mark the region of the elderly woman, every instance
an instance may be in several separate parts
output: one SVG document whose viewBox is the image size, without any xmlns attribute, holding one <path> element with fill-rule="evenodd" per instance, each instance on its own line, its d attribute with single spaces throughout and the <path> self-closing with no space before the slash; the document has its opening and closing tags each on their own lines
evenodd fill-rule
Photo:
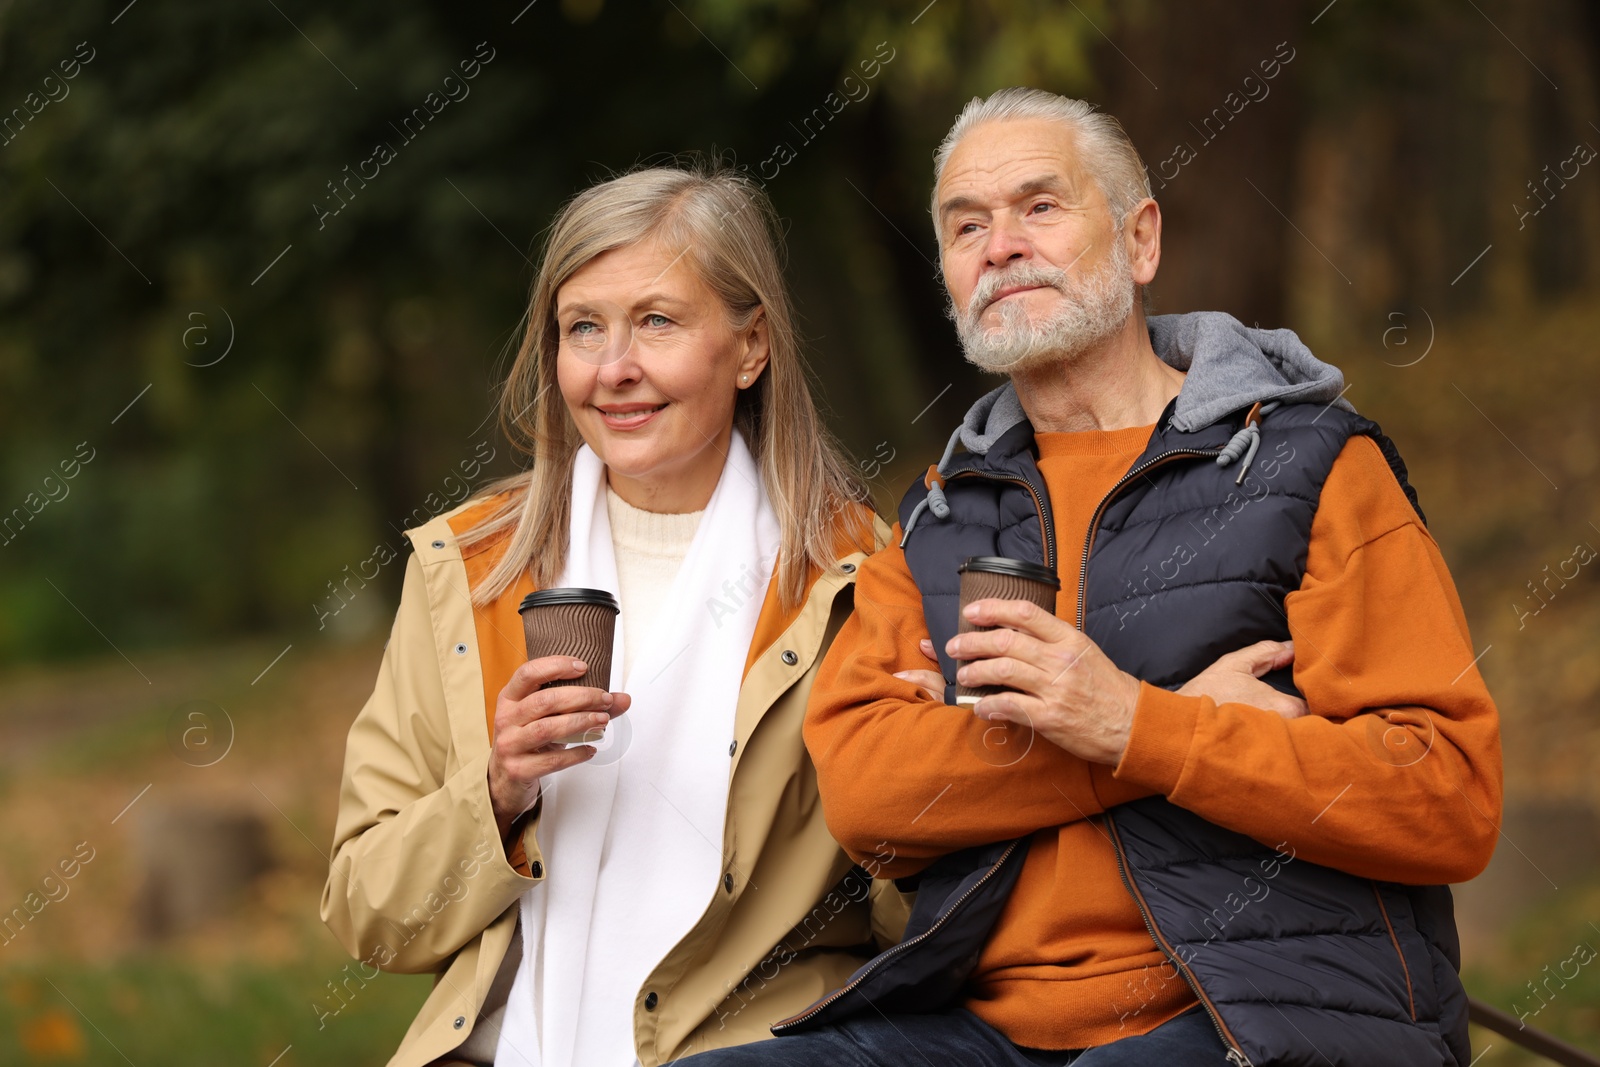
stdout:
<svg viewBox="0 0 1600 1067">
<path fill-rule="evenodd" d="M 850 606 L 855 567 L 886 535 L 857 476 L 823 428 L 809 393 L 780 265 L 776 221 L 764 194 L 734 171 L 642 170 L 585 190 L 557 216 L 533 287 L 525 335 L 502 396 L 503 427 L 532 457 L 532 467 L 415 530 L 399 608 L 374 692 L 350 731 L 333 858 L 321 915 L 349 951 L 371 967 L 439 976 L 392 1064 L 421 1065 L 439 1058 L 506 1064 L 655 1065 L 691 1052 L 768 1036 L 766 1026 L 839 985 L 875 946 L 870 873 L 854 866 L 826 831 L 800 729 L 810 679 Z M 544 685 L 583 673 L 569 656 L 525 660 L 518 604 L 528 591 L 561 585 L 615 592 L 621 607 L 610 689 Z M 893 891 L 877 913 L 877 945 L 892 942 L 905 913 Z M 603 742 L 563 746 L 555 740 L 603 726 Z"/>
<path fill-rule="evenodd" d="M 531 295 L 527 328 L 501 400 L 503 428 L 532 458 L 531 467 L 407 534 L 414 548 L 375 689 L 350 730 L 330 872 L 321 917 L 366 968 L 437 975 L 434 987 L 390 1063 L 653 1067 L 691 1053 L 770 1037 L 768 1027 L 841 985 L 867 957 L 898 938 L 908 908 L 893 884 L 852 863 L 828 833 L 800 728 L 813 675 L 849 610 L 856 566 L 888 537 L 849 464 L 824 431 L 809 393 L 781 271 L 776 221 L 765 195 L 736 172 L 657 168 L 632 173 L 583 191 L 556 217 Z M 571 657 L 526 658 L 518 606 L 526 593 L 564 585 L 611 590 L 621 604 L 610 687 L 549 686 L 585 673 Z M 565 745 L 557 740 L 603 727 L 603 742 Z"/>
</svg>

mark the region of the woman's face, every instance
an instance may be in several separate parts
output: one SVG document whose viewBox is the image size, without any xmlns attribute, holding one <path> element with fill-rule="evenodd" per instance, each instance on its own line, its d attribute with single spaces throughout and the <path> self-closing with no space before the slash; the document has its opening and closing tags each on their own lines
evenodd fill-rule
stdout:
<svg viewBox="0 0 1600 1067">
<path fill-rule="evenodd" d="M 659 512 L 687 512 L 704 508 L 718 481 L 730 442 L 737 391 L 755 383 L 768 358 L 765 318 L 760 311 L 748 330 L 735 334 L 724 305 L 699 276 L 682 249 L 671 249 L 649 239 L 601 254 L 572 275 L 555 294 L 558 336 L 557 377 L 563 397 L 583 439 L 607 466 L 610 487 L 631 505 Z"/>
</svg>

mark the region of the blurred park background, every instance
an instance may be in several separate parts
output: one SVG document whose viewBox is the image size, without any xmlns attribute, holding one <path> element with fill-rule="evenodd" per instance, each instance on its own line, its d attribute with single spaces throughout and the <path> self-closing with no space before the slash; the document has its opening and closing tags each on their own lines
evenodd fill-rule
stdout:
<svg viewBox="0 0 1600 1067">
<path fill-rule="evenodd" d="M 1508 807 L 1495 863 L 1458 894 L 1469 990 L 1502 1009 L 1600 1052 L 1600 968 L 1580 965 L 1600 946 L 1600 600 L 1591 561 L 1600 545 L 1600 164 L 1600 13 L 1582 0 L 1338 0 L 1112 4 L 1104 0 L 638 0 L 242 2 L 0 0 L 0 914 L 45 901 L 0 935 L 0 1064 L 383 1064 L 429 986 L 426 977 L 361 978 L 317 919 L 346 729 L 370 690 L 400 588 L 401 532 L 519 464 L 489 416 L 516 337 L 542 230 L 561 201 L 597 178 L 678 152 L 722 153 L 761 178 L 788 225 L 791 269 L 819 397 L 886 510 L 988 381 L 962 362 L 944 312 L 927 209 L 931 151 L 966 98 L 1019 82 L 1092 98 L 1122 118 L 1146 157 L 1166 224 L 1155 310 L 1221 309 L 1264 326 L 1291 326 L 1348 376 L 1347 398 L 1395 437 L 1456 580 L 1504 723 Z M 1482 1065 L 1528 1063 L 1501 1037 L 1474 1031 Z"/>
</svg>

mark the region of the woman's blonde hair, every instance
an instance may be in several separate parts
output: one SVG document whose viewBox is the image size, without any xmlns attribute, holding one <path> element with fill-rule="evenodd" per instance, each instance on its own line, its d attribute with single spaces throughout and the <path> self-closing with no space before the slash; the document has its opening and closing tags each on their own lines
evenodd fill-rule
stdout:
<svg viewBox="0 0 1600 1067">
<path fill-rule="evenodd" d="M 821 421 L 813 400 L 783 274 L 779 221 L 767 195 L 752 180 L 730 167 L 697 162 L 641 169 L 585 189 L 566 204 L 554 219 L 532 289 L 522 339 L 499 400 L 499 424 L 515 449 L 532 458 L 532 468 L 490 483 L 481 496 L 507 496 L 460 538 L 463 549 L 509 532 L 509 545 L 472 593 L 474 606 L 489 604 L 527 572 L 538 589 L 556 584 L 566 562 L 572 486 L 572 460 L 582 441 L 557 383 L 556 293 L 577 271 L 603 253 L 653 238 L 682 254 L 720 299 L 736 332 L 749 328 L 758 310 L 765 310 L 770 360 L 755 382 L 738 393 L 733 417 L 760 470 L 782 532 L 776 579 L 782 605 L 789 610 L 804 597 L 811 567 L 830 571 L 838 560 L 835 533 L 841 516 L 871 502 L 867 489 Z M 863 550 L 872 550 L 870 516 L 849 524 Z"/>
</svg>

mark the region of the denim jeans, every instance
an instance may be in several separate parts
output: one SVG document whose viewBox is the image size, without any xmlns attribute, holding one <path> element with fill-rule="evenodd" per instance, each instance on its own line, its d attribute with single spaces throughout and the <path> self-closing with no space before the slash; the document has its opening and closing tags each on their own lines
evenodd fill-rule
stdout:
<svg viewBox="0 0 1600 1067">
<path fill-rule="evenodd" d="M 1144 1035 L 1132 1036 L 1088 1050 L 1040 1050 L 1017 1046 L 964 1008 L 952 1008 L 935 1014 L 862 1016 L 819 1030 L 689 1056 L 676 1062 L 684 1067 L 870 1067 L 1061 1067 L 1226 1067 L 1226 1049 L 1208 1015 L 1198 1005 Z"/>
</svg>

